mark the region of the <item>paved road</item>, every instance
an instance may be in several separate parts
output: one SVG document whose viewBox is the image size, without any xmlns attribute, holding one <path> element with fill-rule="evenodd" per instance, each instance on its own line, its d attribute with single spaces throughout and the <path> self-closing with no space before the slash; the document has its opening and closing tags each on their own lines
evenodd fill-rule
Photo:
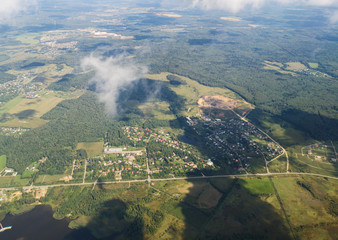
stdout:
<svg viewBox="0 0 338 240">
<path fill-rule="evenodd" d="M 85 183 L 86 171 L 87 165 L 87 161 L 85 158 L 84 162 L 85 160 L 84 168 L 83 181 L 83 183 Z"/>
<path fill-rule="evenodd" d="M 222 175 L 206 176 L 186 177 L 165 178 L 161 179 L 151 179 L 152 182 L 165 181 L 187 180 L 202 179 L 223 178 L 242 177 L 246 177 L 269 176 L 290 176 L 305 175 L 309 176 L 324 177 L 336 180 L 338 180 L 338 177 L 329 176 L 325 175 L 312 173 L 291 172 L 285 173 L 268 173 L 246 174 L 242 174 Z M 34 186 L 9 187 L 7 188 L 0 188 L 0 190 L 4 190 L 8 191 L 13 190 L 17 190 L 22 188 L 25 189 L 38 189 L 58 187 L 78 186 L 95 185 L 93 184 L 100 185 L 110 184 L 127 183 L 135 183 L 148 182 L 148 179 L 142 179 L 140 180 L 135 180 L 117 181 L 97 182 L 76 183 L 54 184 L 50 185 Z"/>
</svg>

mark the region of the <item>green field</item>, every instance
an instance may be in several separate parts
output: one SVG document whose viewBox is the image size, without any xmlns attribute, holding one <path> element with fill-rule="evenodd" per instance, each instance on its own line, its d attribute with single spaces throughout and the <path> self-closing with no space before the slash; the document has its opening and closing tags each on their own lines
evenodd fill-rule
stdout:
<svg viewBox="0 0 338 240">
<path fill-rule="evenodd" d="M 63 101 L 63 99 L 57 97 L 53 95 L 55 94 L 47 94 L 39 98 L 31 99 L 26 99 L 28 98 L 23 99 L 15 105 L 11 107 L 7 112 L 14 115 L 27 110 L 34 110 L 35 112 L 33 117 L 35 118 L 39 118 L 44 114 L 49 111 L 56 106 L 59 102 Z"/>
<path fill-rule="evenodd" d="M 84 142 L 78 143 L 77 148 L 76 146 L 77 151 L 79 149 L 83 149 L 87 151 L 88 157 L 92 157 L 100 155 L 103 153 L 104 142 L 102 141 L 98 142 Z"/>
<path fill-rule="evenodd" d="M 8 187 L 10 186 L 13 179 L 13 177 L 0 177 L 0 187 Z"/>
<path fill-rule="evenodd" d="M 7 160 L 7 156 L 5 155 L 1 155 L 0 158 L 0 173 L 6 166 Z"/>
<path fill-rule="evenodd" d="M 308 64 L 310 67 L 315 69 L 318 68 L 319 64 L 317 63 L 309 62 Z"/>
<path fill-rule="evenodd" d="M 253 178 L 251 179 L 246 179 L 242 181 L 241 180 L 241 184 L 253 194 L 273 194 L 274 192 L 273 188 L 268 178 L 257 179 Z"/>
<path fill-rule="evenodd" d="M 57 174 L 59 175 L 39 175 L 36 181 L 34 182 L 37 184 L 51 184 L 62 181 L 60 179 L 64 178 L 67 175 L 61 174 Z"/>
<path fill-rule="evenodd" d="M 48 121 L 39 118 L 44 114 L 52 109 L 59 103 L 65 99 L 57 97 L 53 94 L 46 94 L 40 98 L 30 99 L 20 97 L 20 96 L 14 99 L 7 103 L 1 108 L 0 112 L 5 113 L 11 114 L 14 119 L 0 124 L 3 126 L 10 127 L 15 127 L 34 128 L 38 127 L 48 122 Z"/>
<path fill-rule="evenodd" d="M 31 34 L 26 34 L 17 36 L 16 39 L 17 40 L 25 44 L 38 44 L 39 42 L 39 40 L 35 39 L 40 36 L 40 34 L 33 33 Z"/>
<path fill-rule="evenodd" d="M 335 223 L 337 219 L 335 215 L 330 212 L 330 207 L 331 201 L 337 202 L 337 180 L 324 180 L 323 178 L 301 177 L 286 177 L 284 178 L 273 178 L 273 182 L 280 197 L 287 216 L 288 216 L 291 226 L 298 235 L 303 239 L 310 239 L 313 234 L 320 237 L 319 239 L 329 239 L 336 234 L 336 230 L 334 231 L 328 227 Z M 319 222 L 323 227 L 318 227 Z M 336 224 L 331 226 L 338 226 Z M 309 228 L 310 234 L 308 231 Z"/>
<path fill-rule="evenodd" d="M 21 96 L 19 96 L 11 100 L 4 105 L 0 107 L 0 114 L 2 114 L 6 113 L 12 109 L 23 100 L 23 97 Z"/>
<path fill-rule="evenodd" d="M 173 120 L 177 117 L 170 112 L 169 105 L 167 102 L 161 101 L 157 101 L 155 102 L 147 102 L 143 104 L 138 107 L 143 113 L 147 117 L 152 117 L 156 119 L 163 120 Z"/>
<path fill-rule="evenodd" d="M 13 181 L 11 182 L 11 186 L 25 186 L 29 185 L 29 183 L 30 179 L 28 178 L 22 178 L 22 176 L 21 175 L 17 175 L 14 179 L 13 177 Z"/>
</svg>

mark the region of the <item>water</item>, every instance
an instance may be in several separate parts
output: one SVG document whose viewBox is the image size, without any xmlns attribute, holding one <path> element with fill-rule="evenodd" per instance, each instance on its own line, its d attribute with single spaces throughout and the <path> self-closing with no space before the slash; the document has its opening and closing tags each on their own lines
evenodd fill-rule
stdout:
<svg viewBox="0 0 338 240">
<path fill-rule="evenodd" d="M 0 240 L 68 240 L 96 240 L 90 233 L 87 229 L 75 230 L 68 228 L 69 220 L 67 219 L 57 220 L 53 218 L 53 212 L 50 206 L 43 205 L 35 207 L 32 211 L 19 215 L 15 216 L 11 215 L 7 215 L 5 219 L 1 222 L 4 227 L 8 226 L 12 226 L 12 230 L 7 230 L 4 232 L 0 232 Z"/>
</svg>

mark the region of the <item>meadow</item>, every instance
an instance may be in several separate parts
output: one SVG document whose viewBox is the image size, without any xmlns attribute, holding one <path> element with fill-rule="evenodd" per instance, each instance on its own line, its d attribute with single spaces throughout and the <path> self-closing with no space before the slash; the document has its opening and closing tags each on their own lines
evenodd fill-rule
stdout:
<svg viewBox="0 0 338 240">
<path fill-rule="evenodd" d="M 76 149 L 82 149 L 86 150 L 87 153 L 89 158 L 97 156 L 102 154 L 103 152 L 104 142 L 102 141 L 100 142 L 82 142 L 78 143 Z"/>
</svg>

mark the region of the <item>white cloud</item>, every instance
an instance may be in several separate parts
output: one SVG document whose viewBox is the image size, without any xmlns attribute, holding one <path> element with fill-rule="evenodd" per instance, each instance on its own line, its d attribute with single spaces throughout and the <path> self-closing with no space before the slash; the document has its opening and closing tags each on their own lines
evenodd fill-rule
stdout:
<svg viewBox="0 0 338 240">
<path fill-rule="evenodd" d="M 95 69 L 95 76 L 91 81 L 96 84 L 96 88 L 99 97 L 99 101 L 105 104 L 106 109 L 112 116 L 116 116 L 117 112 L 117 100 L 119 96 L 119 91 L 124 88 L 128 87 L 131 83 L 136 81 L 143 77 L 148 71 L 147 67 L 139 64 L 135 62 L 132 58 L 130 58 L 125 55 L 121 55 L 114 57 L 106 58 L 106 59 L 98 57 L 92 55 L 83 59 L 81 65 L 84 70 Z"/>
<path fill-rule="evenodd" d="M 23 11 L 27 10 L 27 8 L 36 4 L 36 0 L 1 0 L 0 5 L 0 21 L 8 20 L 17 15 Z"/>
<path fill-rule="evenodd" d="M 336 10 L 331 14 L 330 18 L 330 22 L 333 23 L 338 23 L 338 10 Z"/>
<path fill-rule="evenodd" d="M 338 0 L 184 0 L 185 3 L 192 7 L 197 7 L 208 10 L 215 9 L 224 10 L 236 13 L 244 9 L 251 8 L 258 8 L 262 6 L 266 3 L 270 3 L 274 2 L 294 6 L 315 6 L 338 7 Z"/>
</svg>

